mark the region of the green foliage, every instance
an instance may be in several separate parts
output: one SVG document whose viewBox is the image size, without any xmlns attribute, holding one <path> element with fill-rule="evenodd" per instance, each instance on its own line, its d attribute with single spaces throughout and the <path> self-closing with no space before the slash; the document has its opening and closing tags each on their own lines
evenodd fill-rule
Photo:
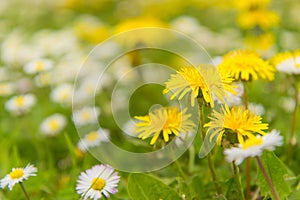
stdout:
<svg viewBox="0 0 300 200">
<path fill-rule="evenodd" d="M 128 185 L 128 192 L 132 200 L 160 200 L 158 199 L 167 200 L 181 200 L 181 199 L 177 193 L 171 188 L 158 179 L 152 176 L 145 174 L 132 174 L 129 176 Z"/>
<path fill-rule="evenodd" d="M 264 166 L 269 174 L 276 189 L 281 199 L 284 199 L 290 194 L 291 190 L 288 184 L 286 178 L 289 174 L 287 167 L 284 164 L 273 152 L 264 152 L 261 158 L 264 165 Z M 257 180 L 258 180 L 258 184 L 260 188 L 262 196 L 266 196 L 268 193 L 270 196 L 270 190 L 268 185 L 265 179 L 263 174 L 260 169 L 258 169 Z"/>
</svg>

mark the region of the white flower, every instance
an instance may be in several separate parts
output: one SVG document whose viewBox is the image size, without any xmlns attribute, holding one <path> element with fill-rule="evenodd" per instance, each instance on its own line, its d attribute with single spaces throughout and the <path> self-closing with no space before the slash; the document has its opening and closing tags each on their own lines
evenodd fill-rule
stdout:
<svg viewBox="0 0 300 200">
<path fill-rule="evenodd" d="M 40 126 L 40 130 L 43 134 L 48 135 L 55 135 L 57 134 L 64 129 L 65 125 L 66 127 L 67 120 L 65 116 L 60 114 L 54 114 L 48 117 L 42 122 Z"/>
<path fill-rule="evenodd" d="M 283 72 L 289 74 L 300 74 L 300 51 L 295 51 L 293 52 L 285 52 L 276 54 L 273 58 L 273 62 L 276 67 L 278 71 Z"/>
<path fill-rule="evenodd" d="M 25 95 L 21 95 L 13 97 L 5 103 L 5 108 L 10 112 L 16 115 L 24 114 L 24 113 L 28 112 L 31 107 L 36 103 L 36 99 L 34 95 L 30 94 L 23 94 Z"/>
<path fill-rule="evenodd" d="M 259 156 L 261 155 L 264 149 L 272 151 L 275 150 L 276 145 L 277 146 L 281 146 L 283 143 L 283 138 L 277 130 L 272 130 L 272 131 L 263 136 L 257 135 L 256 137 L 248 139 L 243 144 L 239 144 L 238 147 L 234 147 L 227 149 L 223 150 L 227 161 L 230 162 L 234 161 L 237 165 L 241 164 L 244 159 L 248 157 L 252 157 Z"/>
<path fill-rule="evenodd" d="M 114 194 L 118 191 L 117 186 L 120 180 L 120 176 L 118 176 L 118 173 L 114 171 L 114 170 L 111 166 L 107 165 L 96 165 L 91 168 L 80 174 L 77 181 L 76 190 L 78 194 L 81 194 L 82 198 L 85 200 L 89 198 L 95 200 L 100 199 L 103 195 L 108 198 L 111 195 L 108 193 Z"/>
<path fill-rule="evenodd" d="M 178 17 L 174 20 L 171 23 L 171 27 L 176 30 L 180 31 L 184 33 L 193 35 L 193 34 L 197 33 L 200 29 L 198 21 L 194 18 L 189 16 L 181 16 L 179 17 Z"/>
<path fill-rule="evenodd" d="M 100 109 L 99 108 L 89 107 L 83 107 L 82 109 L 74 111 L 73 114 L 73 120 L 75 124 L 75 125 L 79 126 L 83 126 L 89 124 L 94 124 L 98 122 L 98 117 L 100 113 Z"/>
<path fill-rule="evenodd" d="M 0 180 L 0 186 L 1 188 L 5 188 L 8 184 L 8 188 L 11 190 L 16 183 L 20 183 L 24 181 L 22 180 L 26 180 L 31 176 L 36 176 L 37 168 L 32 165 L 28 164 L 25 168 L 13 168 L 11 172 L 4 177 L 4 178 Z"/>
<path fill-rule="evenodd" d="M 124 133 L 132 137 L 138 137 L 138 136 L 135 132 L 135 124 L 137 123 L 132 120 L 130 120 L 128 121 L 123 125 L 122 130 Z"/>
<path fill-rule="evenodd" d="M 49 72 L 44 72 L 42 73 L 41 73 L 34 77 L 34 82 L 36 86 L 40 87 L 49 86 L 51 82 L 52 78 L 52 74 Z"/>
<path fill-rule="evenodd" d="M 295 99 L 291 97 L 281 97 L 279 103 L 280 106 L 287 112 L 292 113 L 294 111 L 295 105 Z"/>
<path fill-rule="evenodd" d="M 230 92 L 226 91 L 226 94 L 224 98 L 225 100 L 225 103 L 229 106 L 235 106 L 242 105 L 242 97 L 244 92 L 244 88 L 242 83 L 232 83 L 233 86 L 234 84 L 234 89 L 236 93 L 237 94 L 233 94 Z M 218 104 L 223 104 L 224 102 L 220 101 L 213 93 L 213 97 L 215 101 L 217 101 Z"/>
<path fill-rule="evenodd" d="M 34 60 L 28 63 L 24 66 L 24 69 L 25 73 L 29 74 L 33 74 L 49 70 L 50 69 L 53 67 L 53 64 L 51 60 L 47 59 L 38 59 Z"/>
<path fill-rule="evenodd" d="M 97 131 L 92 131 L 85 135 L 78 143 L 78 149 L 79 149 L 83 152 L 85 152 L 88 148 L 97 146 L 101 143 L 99 142 L 108 142 L 109 140 L 109 131 L 106 129 L 99 128 Z"/>
<path fill-rule="evenodd" d="M 260 116 L 264 114 L 265 112 L 264 106 L 260 104 L 253 103 L 249 103 L 248 108 L 249 106 L 249 110 L 253 113 L 255 113 L 255 114 Z"/>
<path fill-rule="evenodd" d="M 63 104 L 71 104 L 72 101 L 73 87 L 71 84 L 64 83 L 66 84 L 62 84 L 53 89 L 50 95 L 50 98 L 55 102 Z"/>
<path fill-rule="evenodd" d="M 3 82 L 1 83 L 0 84 L 0 96 L 8 96 L 12 94 L 15 90 L 15 88 L 13 84 L 9 82 Z"/>
</svg>

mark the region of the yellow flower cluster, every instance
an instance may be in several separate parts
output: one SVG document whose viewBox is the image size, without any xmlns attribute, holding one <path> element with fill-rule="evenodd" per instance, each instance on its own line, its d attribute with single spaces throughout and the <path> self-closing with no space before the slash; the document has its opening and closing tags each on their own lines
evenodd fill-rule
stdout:
<svg viewBox="0 0 300 200">
<path fill-rule="evenodd" d="M 223 72 L 228 72 L 235 80 L 239 80 L 246 81 L 256 80 L 259 78 L 270 81 L 274 79 L 275 68 L 266 61 L 263 60 L 255 51 L 245 50 L 238 50 L 236 51 L 232 51 L 228 53 L 224 56 L 223 61 L 218 65 L 219 71 Z"/>
<path fill-rule="evenodd" d="M 273 28 L 278 26 L 280 22 L 280 18 L 277 13 L 268 9 L 271 2 L 270 0 L 246 0 L 248 1 L 233 0 L 233 6 L 239 11 L 236 18 L 237 24 L 241 29 L 246 31 L 245 38 L 245 43 L 247 46 L 257 50 L 262 50 L 262 53 L 270 48 L 274 43 L 275 39 L 275 35 L 271 31 Z"/>
</svg>

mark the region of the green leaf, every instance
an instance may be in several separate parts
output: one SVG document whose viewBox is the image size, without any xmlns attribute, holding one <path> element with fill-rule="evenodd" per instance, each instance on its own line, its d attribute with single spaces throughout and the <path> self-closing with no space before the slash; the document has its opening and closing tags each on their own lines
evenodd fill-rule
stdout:
<svg viewBox="0 0 300 200">
<path fill-rule="evenodd" d="M 65 131 L 64 135 L 67 145 L 69 151 L 72 159 L 72 166 L 75 167 L 76 167 L 76 161 L 77 161 L 74 149 L 75 149 L 73 144 L 70 138 L 66 132 Z"/>
<path fill-rule="evenodd" d="M 156 178 L 145 174 L 139 174 L 135 173 L 137 174 L 130 174 L 128 182 L 128 192 L 132 200 L 181 200 L 181 199 L 177 193 L 171 188 L 163 183 L 163 182 Z"/>
<path fill-rule="evenodd" d="M 272 152 L 264 152 L 262 156 L 261 157 L 262 162 L 266 170 L 269 174 L 271 178 L 275 188 L 277 191 L 280 197 L 280 199 L 284 199 L 290 194 L 291 190 L 285 179 L 285 178 L 288 174 L 288 170 L 287 168 L 281 160 Z M 270 191 L 269 187 L 261 170 L 259 169 L 257 174 L 258 184 L 260 188 L 261 192 L 262 195 L 266 195 L 269 194 L 271 195 Z"/>
<path fill-rule="evenodd" d="M 288 200 L 299 200 L 300 198 L 300 189 L 299 191 L 295 191 L 292 193 L 291 194 L 288 198 Z"/>
</svg>

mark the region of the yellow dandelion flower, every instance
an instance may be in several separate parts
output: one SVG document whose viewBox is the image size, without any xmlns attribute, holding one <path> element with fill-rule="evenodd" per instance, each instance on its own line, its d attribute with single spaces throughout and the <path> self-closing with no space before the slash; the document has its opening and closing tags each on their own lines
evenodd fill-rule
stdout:
<svg viewBox="0 0 300 200">
<path fill-rule="evenodd" d="M 143 139 L 143 140 L 152 136 L 153 136 L 150 142 L 151 146 L 156 142 L 161 133 L 165 142 L 169 142 L 170 135 L 174 134 L 176 136 L 180 137 L 180 133 L 186 134 L 193 131 L 195 125 L 191 119 L 190 121 L 191 114 L 187 114 L 187 109 L 185 108 L 182 112 L 176 107 L 164 107 L 155 109 L 145 116 L 135 116 L 135 120 L 136 119 L 140 121 L 136 123 L 136 128 L 135 132 L 138 134 L 139 138 Z"/>
<path fill-rule="evenodd" d="M 277 70 L 285 73 L 292 74 L 300 74 L 300 51 L 298 50 L 297 50 L 293 52 L 285 52 L 276 54 L 272 59 L 272 63 L 276 66 Z"/>
<path fill-rule="evenodd" d="M 237 25 L 243 29 L 252 29 L 258 26 L 264 30 L 269 29 L 278 25 L 279 25 L 280 19 L 277 13 L 276 13 L 272 11 L 262 9 L 257 10 L 252 10 L 248 12 L 244 12 L 240 13 L 237 17 Z"/>
<path fill-rule="evenodd" d="M 106 39 L 110 36 L 110 32 L 109 27 L 108 27 L 101 22 L 96 19 L 92 18 L 84 18 L 80 20 L 75 24 L 74 29 L 76 36 L 80 39 L 86 41 L 90 43 L 96 44 L 101 42 Z"/>
<path fill-rule="evenodd" d="M 214 108 L 214 101 L 212 95 L 212 91 L 218 99 L 223 100 L 225 95 L 225 90 L 235 93 L 231 84 L 233 80 L 232 78 L 228 77 L 228 74 L 224 72 L 220 73 L 214 66 L 210 65 L 200 65 L 196 68 L 191 66 L 189 67 L 182 67 L 176 74 L 172 74 L 169 79 L 166 83 L 166 89 L 162 92 L 165 94 L 171 91 L 175 91 L 174 92 L 170 99 L 173 100 L 177 95 L 180 101 L 187 93 L 191 92 L 191 105 L 194 106 L 195 104 L 195 99 L 200 96 L 202 96 L 205 102 Z"/>
<path fill-rule="evenodd" d="M 259 78 L 270 81 L 274 79 L 274 76 L 275 70 L 273 66 L 269 64 L 269 62 L 263 60 L 255 51 L 245 50 L 239 50 L 235 51 L 232 51 L 228 53 L 224 56 L 223 61 L 218 65 L 218 69 L 222 72 L 223 71 L 229 73 L 230 76 L 237 80 L 247 81 L 252 80 L 256 80 Z"/>
<path fill-rule="evenodd" d="M 233 6 L 237 8 L 237 9 L 242 11 L 247 10 L 252 10 L 260 8 L 265 8 L 269 5 L 270 1 L 271 0 L 245 0 L 247 1 L 241 0 L 233 0 Z"/>
<path fill-rule="evenodd" d="M 126 31 L 133 29 L 139 28 L 150 27 L 155 27 L 166 28 L 167 26 L 167 24 L 166 24 L 160 20 L 152 17 L 142 17 L 138 18 L 134 18 L 125 20 L 118 24 L 115 28 L 115 33 L 118 33 Z"/>
<path fill-rule="evenodd" d="M 257 36 L 251 35 L 246 36 L 245 39 L 245 43 L 249 48 L 257 50 L 265 51 L 272 47 L 273 44 L 274 46 L 275 41 L 275 37 L 273 33 L 269 32 L 268 33 L 264 33 Z"/>
<path fill-rule="evenodd" d="M 122 35 L 117 38 L 117 42 L 118 42 L 127 46 L 130 45 L 136 46 L 138 44 L 154 44 L 167 41 L 168 37 L 167 39 L 159 30 L 148 29 L 146 30 L 141 30 L 136 32 L 130 33 L 130 32 L 127 34 L 123 36 Z M 151 28 L 155 27 L 160 28 L 167 28 L 168 26 L 167 24 L 160 20 L 156 18 L 152 17 L 140 17 L 138 18 L 126 19 L 115 26 L 114 33 L 117 34 L 135 29 L 144 28 Z"/>
<path fill-rule="evenodd" d="M 235 133 L 237 137 L 238 143 L 244 143 L 244 139 L 252 138 L 257 133 L 262 135 L 266 135 L 265 134 L 264 130 L 268 128 L 268 124 L 261 122 L 262 118 L 259 116 L 252 113 L 248 110 L 244 109 L 244 107 L 234 107 L 230 109 L 227 105 L 224 108 L 223 106 L 220 113 L 214 110 L 211 117 L 210 116 L 211 121 L 205 124 L 204 127 L 208 127 L 207 134 L 209 134 L 210 140 L 213 140 L 213 138 L 216 138 L 216 143 L 221 146 L 223 135 L 229 131 Z"/>
</svg>

